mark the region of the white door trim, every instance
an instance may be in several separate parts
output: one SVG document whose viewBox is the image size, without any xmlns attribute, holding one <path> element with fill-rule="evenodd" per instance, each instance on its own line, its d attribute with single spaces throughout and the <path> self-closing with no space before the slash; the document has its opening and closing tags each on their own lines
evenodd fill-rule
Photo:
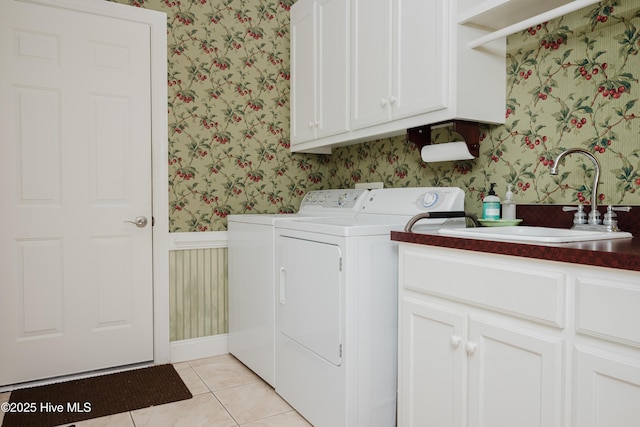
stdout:
<svg viewBox="0 0 640 427">
<path fill-rule="evenodd" d="M 154 321 L 154 364 L 168 363 L 170 359 L 169 310 L 169 284 L 168 225 L 169 221 L 168 198 L 168 136 L 167 91 L 166 77 L 167 73 L 167 18 L 166 13 L 124 5 L 103 0 L 19 0 L 24 2 L 68 9 L 141 23 L 149 25 L 151 36 L 151 91 L 152 179 L 153 185 L 152 196 L 153 215 L 155 222 L 153 229 L 153 299 Z"/>
</svg>

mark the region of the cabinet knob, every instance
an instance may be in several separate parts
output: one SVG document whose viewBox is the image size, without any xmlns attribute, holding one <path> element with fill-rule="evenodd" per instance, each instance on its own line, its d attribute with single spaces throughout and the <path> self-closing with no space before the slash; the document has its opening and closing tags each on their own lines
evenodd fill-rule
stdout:
<svg viewBox="0 0 640 427">
<path fill-rule="evenodd" d="M 308 128 L 313 128 L 315 125 L 316 124 L 312 121 L 310 121 L 308 125 L 310 127 Z"/>
<path fill-rule="evenodd" d="M 396 102 L 396 98 L 392 96 L 389 99 L 389 101 L 390 105 L 394 105 Z"/>
<path fill-rule="evenodd" d="M 469 340 L 466 344 L 466 350 L 468 354 L 473 354 L 476 350 L 478 345 L 470 341 Z"/>
<path fill-rule="evenodd" d="M 383 98 L 381 101 L 381 105 L 382 107 L 386 107 L 387 103 L 388 102 L 386 98 Z"/>
<path fill-rule="evenodd" d="M 461 341 L 461 339 L 459 336 L 453 335 L 452 334 L 450 341 L 451 345 L 455 348 L 457 348 L 459 345 Z"/>
</svg>

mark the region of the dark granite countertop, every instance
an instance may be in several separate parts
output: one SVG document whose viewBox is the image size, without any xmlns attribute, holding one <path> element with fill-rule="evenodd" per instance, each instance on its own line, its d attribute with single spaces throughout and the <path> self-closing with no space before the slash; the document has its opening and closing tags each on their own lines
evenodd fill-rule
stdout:
<svg viewBox="0 0 640 427">
<path fill-rule="evenodd" d="M 416 233 L 393 231 L 390 238 L 395 241 L 489 253 L 572 263 L 634 271 L 640 271 L 640 231 L 635 227 L 640 227 L 640 207 L 634 207 L 631 212 L 636 211 L 637 215 L 626 217 L 623 225 L 622 217 L 625 213 L 620 215 L 620 225 L 621 229 L 632 232 L 634 238 L 603 241 L 596 241 L 555 244 L 524 244 L 449 237 L 434 234 Z M 563 212 L 560 206 L 554 205 L 548 205 L 541 209 L 541 205 L 518 205 L 518 217 L 523 219 L 523 225 L 544 226 L 562 228 L 570 228 L 572 219 L 572 213 Z"/>
</svg>

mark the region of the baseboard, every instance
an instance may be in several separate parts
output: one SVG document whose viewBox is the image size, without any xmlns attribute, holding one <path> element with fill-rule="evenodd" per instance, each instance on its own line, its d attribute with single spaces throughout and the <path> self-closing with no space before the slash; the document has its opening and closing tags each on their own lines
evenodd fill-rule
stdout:
<svg viewBox="0 0 640 427">
<path fill-rule="evenodd" d="M 170 359 L 171 363 L 181 362 L 209 357 L 226 354 L 228 353 L 228 334 L 217 335 L 192 339 L 170 342 Z"/>
</svg>

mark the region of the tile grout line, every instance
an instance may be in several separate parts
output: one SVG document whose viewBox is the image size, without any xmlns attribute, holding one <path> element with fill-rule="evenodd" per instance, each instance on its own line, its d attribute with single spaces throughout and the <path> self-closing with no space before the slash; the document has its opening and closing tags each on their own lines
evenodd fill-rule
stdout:
<svg viewBox="0 0 640 427">
<path fill-rule="evenodd" d="M 241 427 L 242 425 L 231 413 L 230 411 L 218 397 L 215 392 L 230 390 L 252 384 L 263 384 L 275 391 L 270 385 L 256 375 L 256 380 L 246 383 L 223 388 L 216 390 L 212 390 L 201 375 L 198 372 L 191 364 L 189 360 L 186 362 L 200 380 L 226 411 L 236 423 L 236 426 Z M 288 410 L 275 414 L 268 415 L 248 422 L 249 424 L 257 421 L 264 420 L 280 415 L 286 414 L 292 412 L 296 413 L 298 412 L 285 401 L 289 407 Z M 233 360 L 237 361 L 242 366 L 247 367 L 243 363 L 234 358 Z M 215 362 L 211 364 L 218 363 Z"/>
<path fill-rule="evenodd" d="M 197 377 L 204 385 L 212 396 L 217 400 L 234 422 L 236 426 L 240 426 L 240 424 L 237 419 L 233 416 L 229 410 L 223 403 L 216 395 L 209 385 L 206 382 L 193 366 L 192 367 L 188 360 L 187 363 L 189 367 Z"/>
</svg>

